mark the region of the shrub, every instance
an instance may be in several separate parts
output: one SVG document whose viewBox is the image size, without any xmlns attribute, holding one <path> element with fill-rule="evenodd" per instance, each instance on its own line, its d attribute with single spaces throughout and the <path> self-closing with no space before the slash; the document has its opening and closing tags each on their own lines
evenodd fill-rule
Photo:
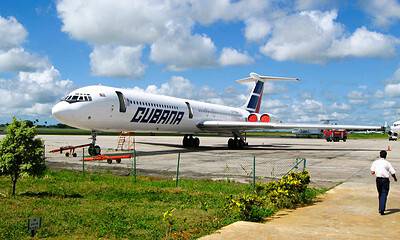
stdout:
<svg viewBox="0 0 400 240">
<path fill-rule="evenodd" d="M 12 123 L 7 128 L 7 134 L 0 142 L 0 175 L 6 175 L 10 176 L 12 183 L 12 194 L 14 197 L 16 190 L 16 183 L 21 176 L 41 176 L 44 172 L 46 168 L 44 161 L 43 152 L 44 150 L 43 143 L 40 139 L 36 138 L 35 139 L 36 133 L 35 127 L 30 127 L 27 121 L 18 121 L 14 116 Z"/>
<path fill-rule="evenodd" d="M 279 180 L 262 184 L 257 184 L 253 194 L 245 194 L 235 197 L 232 196 L 228 198 L 228 203 L 226 207 L 231 213 L 238 214 L 240 219 L 250 221 L 260 221 L 264 218 L 273 214 L 276 209 L 283 208 L 294 208 L 299 204 L 309 203 L 316 195 L 316 191 L 311 191 L 307 188 L 310 181 L 310 177 L 307 171 L 297 173 L 293 172 L 283 177 Z"/>
<path fill-rule="evenodd" d="M 244 194 L 237 197 L 230 196 L 228 199 L 228 203 L 225 209 L 232 213 L 238 214 L 240 219 L 248 221 L 260 221 L 264 218 L 271 215 L 274 211 L 266 206 L 268 205 L 265 197 L 261 196 L 257 194 Z"/>
</svg>

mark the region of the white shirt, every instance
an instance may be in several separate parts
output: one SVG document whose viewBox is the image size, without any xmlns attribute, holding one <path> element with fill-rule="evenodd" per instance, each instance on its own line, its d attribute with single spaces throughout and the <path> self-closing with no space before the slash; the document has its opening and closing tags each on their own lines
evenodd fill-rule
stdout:
<svg viewBox="0 0 400 240">
<path fill-rule="evenodd" d="M 395 170 L 390 163 L 386 159 L 382 158 L 381 158 L 374 161 L 371 166 L 371 172 L 375 172 L 376 177 L 378 177 L 389 178 L 390 174 L 395 174 Z"/>
</svg>

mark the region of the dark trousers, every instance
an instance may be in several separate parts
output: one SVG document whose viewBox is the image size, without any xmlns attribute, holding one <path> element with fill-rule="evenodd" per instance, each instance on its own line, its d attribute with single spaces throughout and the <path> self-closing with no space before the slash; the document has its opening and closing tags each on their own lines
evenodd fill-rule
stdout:
<svg viewBox="0 0 400 240">
<path fill-rule="evenodd" d="M 385 211 L 387 198 L 389 192 L 389 188 L 390 182 L 388 178 L 382 178 L 378 177 L 377 179 L 376 177 L 376 185 L 378 193 L 379 205 L 379 212 L 381 213 Z"/>
</svg>

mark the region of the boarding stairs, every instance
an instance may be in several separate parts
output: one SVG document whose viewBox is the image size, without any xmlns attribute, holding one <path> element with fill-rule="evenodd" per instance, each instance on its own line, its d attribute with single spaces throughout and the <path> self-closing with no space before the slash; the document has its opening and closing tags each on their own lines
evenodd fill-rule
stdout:
<svg viewBox="0 0 400 240">
<path fill-rule="evenodd" d="M 117 146 L 115 150 L 118 151 L 123 151 L 130 150 L 128 151 L 134 150 L 136 149 L 135 142 L 135 136 L 133 132 L 121 132 L 118 138 Z"/>
</svg>

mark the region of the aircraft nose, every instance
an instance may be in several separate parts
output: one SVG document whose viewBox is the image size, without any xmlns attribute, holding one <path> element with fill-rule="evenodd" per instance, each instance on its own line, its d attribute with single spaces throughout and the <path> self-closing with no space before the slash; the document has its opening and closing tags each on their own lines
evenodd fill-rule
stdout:
<svg viewBox="0 0 400 240">
<path fill-rule="evenodd" d="M 68 103 L 63 101 L 56 104 L 52 109 L 52 114 L 55 118 L 61 122 L 66 123 L 67 123 L 69 118 L 71 118 L 71 112 L 68 105 L 69 105 Z"/>
</svg>

